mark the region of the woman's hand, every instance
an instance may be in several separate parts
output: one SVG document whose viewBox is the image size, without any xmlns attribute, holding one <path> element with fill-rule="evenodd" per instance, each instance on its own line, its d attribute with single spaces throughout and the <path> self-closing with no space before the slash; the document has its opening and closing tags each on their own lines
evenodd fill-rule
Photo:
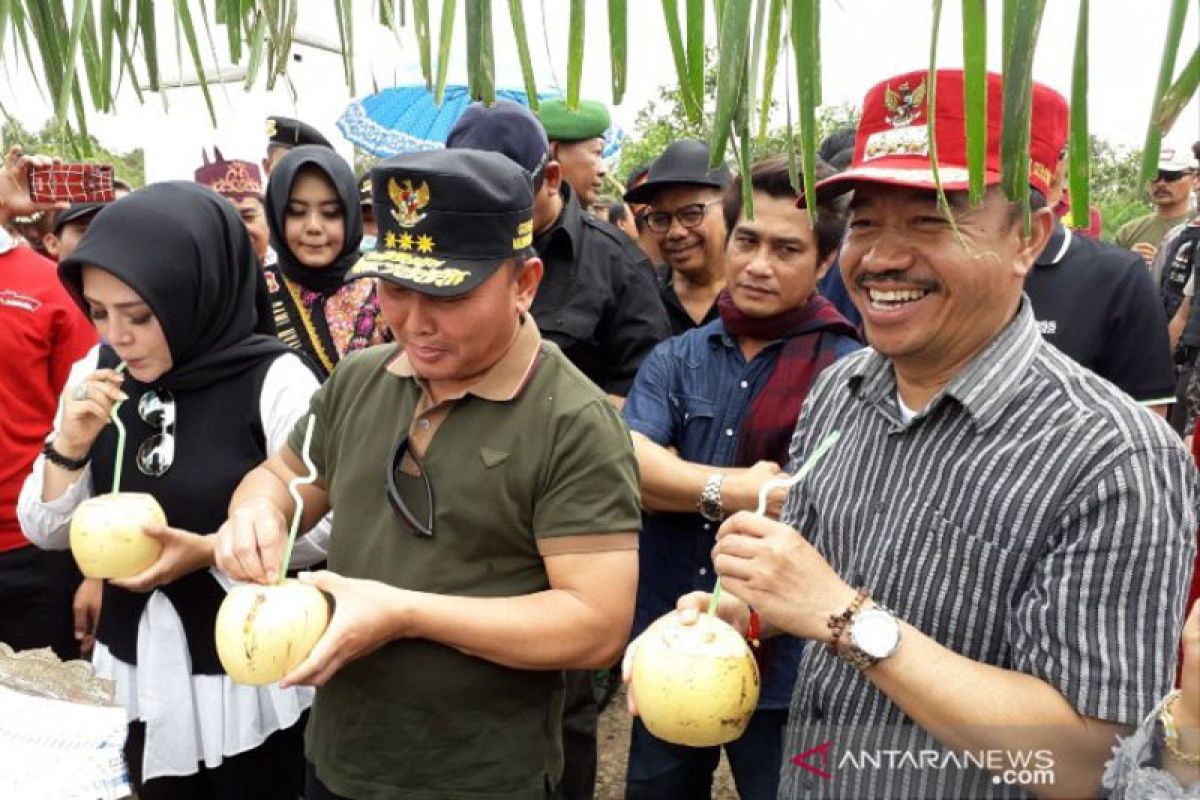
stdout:
<svg viewBox="0 0 1200 800">
<path fill-rule="evenodd" d="M 1193 605 L 1184 625 L 1181 637 L 1182 647 L 1181 694 L 1174 711 L 1174 716 L 1181 727 L 1200 728 L 1200 600 L 1196 600 Z"/>
<path fill-rule="evenodd" d="M 175 581 L 184 576 L 213 565 L 214 537 L 203 535 L 165 526 L 144 526 L 143 533 L 163 543 L 163 549 L 158 559 L 143 572 L 130 578 L 110 581 L 115 585 L 135 592 L 145 592 Z"/>
<path fill-rule="evenodd" d="M 129 398 L 120 388 L 124 376 L 112 369 L 101 369 L 94 372 L 81 382 L 65 388 L 62 396 L 63 416 L 60 430 L 53 443 L 54 448 L 63 456 L 73 459 L 83 458 L 90 450 L 96 438 L 109 422 L 112 409 L 115 404 Z"/>
</svg>

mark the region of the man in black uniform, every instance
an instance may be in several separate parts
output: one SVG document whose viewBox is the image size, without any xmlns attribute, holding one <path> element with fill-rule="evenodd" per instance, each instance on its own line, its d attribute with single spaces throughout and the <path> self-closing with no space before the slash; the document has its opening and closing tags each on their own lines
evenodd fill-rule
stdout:
<svg viewBox="0 0 1200 800">
<path fill-rule="evenodd" d="M 653 273 L 644 254 L 620 230 L 585 213 L 556 161 L 551 160 L 548 140 L 538 120 L 522 104 L 499 99 L 493 107 L 475 104 L 468 108 L 447 137 L 447 147 L 487 150 L 503 153 L 531 174 L 535 188 L 534 246 L 546 267 L 531 311 L 544 337 L 556 343 L 572 363 L 613 398 L 624 398 L 644 357 L 660 341 L 671 335 L 666 314 L 653 283 Z"/>
<path fill-rule="evenodd" d="M 1056 220 L 1052 235 L 1026 279 L 1025 289 L 1044 338 L 1082 365 L 1119 387 L 1140 403 L 1165 416 L 1175 394 L 1175 378 L 1167 332 L 1167 321 L 1155 285 L 1143 261 L 1136 253 L 1076 233 Z M 1047 89 L 1033 108 L 1036 126 L 1053 129 L 1061 144 L 1059 164 L 1048 186 L 1046 205 L 1053 208 L 1061 196 L 1065 177 L 1065 150 L 1070 112 L 1065 98 Z"/>
</svg>

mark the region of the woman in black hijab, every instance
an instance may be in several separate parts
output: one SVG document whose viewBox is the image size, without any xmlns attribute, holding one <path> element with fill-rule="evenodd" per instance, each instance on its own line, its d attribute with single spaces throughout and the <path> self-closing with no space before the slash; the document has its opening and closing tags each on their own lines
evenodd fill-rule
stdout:
<svg viewBox="0 0 1200 800">
<path fill-rule="evenodd" d="M 374 281 L 365 279 L 344 283 L 345 274 L 356 262 L 363 231 L 358 185 L 347 163 L 330 148 L 308 145 L 291 149 L 272 170 L 266 200 L 272 246 L 278 257 L 277 263 L 264 268 L 277 333 L 285 343 L 307 354 L 326 376 L 346 353 L 391 340 L 379 310 Z"/>
<path fill-rule="evenodd" d="M 255 299 L 262 278 L 245 227 L 233 207 L 210 190 L 191 183 L 162 183 L 142 189 L 100 211 L 75 253 L 59 265 L 60 279 L 97 328 L 102 342 L 73 367 L 52 434 L 23 488 L 17 510 L 27 537 L 46 549 L 66 548 L 71 513 L 87 497 L 113 491 L 116 458 L 122 462 L 121 492 L 147 492 L 159 502 L 171 527 L 147 531 L 164 544 L 158 561 L 134 579 L 106 583 L 93 661 L 97 674 L 115 681 L 117 700 L 127 709 L 131 728 L 125 751 L 139 798 L 296 798 L 303 784 L 302 729 L 312 691 L 235 685 L 223 672 L 214 643 L 215 614 L 231 582 L 212 566 L 212 536 L 223 522 L 230 498 L 244 475 L 280 447 L 319 383 L 300 357 L 274 337 L 260 333 Z M 299 565 L 320 560 L 319 535 L 299 543 Z M 117 401 L 128 442 L 120 455 L 109 414 Z"/>
</svg>

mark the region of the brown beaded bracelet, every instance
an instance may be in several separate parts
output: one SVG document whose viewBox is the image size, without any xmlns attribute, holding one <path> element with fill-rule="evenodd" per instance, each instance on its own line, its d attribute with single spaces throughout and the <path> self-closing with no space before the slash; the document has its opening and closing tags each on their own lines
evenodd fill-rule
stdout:
<svg viewBox="0 0 1200 800">
<path fill-rule="evenodd" d="M 824 645 L 831 654 L 837 655 L 840 639 L 849 621 L 862 607 L 869 598 L 869 591 L 864 587 L 859 587 L 856 596 L 847 608 L 840 614 L 830 615 L 827 625 L 831 633 L 831 640 Z"/>
</svg>

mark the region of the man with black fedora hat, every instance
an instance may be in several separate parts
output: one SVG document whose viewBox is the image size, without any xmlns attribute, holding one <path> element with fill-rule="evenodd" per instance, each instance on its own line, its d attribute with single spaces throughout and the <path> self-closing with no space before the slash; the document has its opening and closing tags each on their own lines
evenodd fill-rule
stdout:
<svg viewBox="0 0 1200 800">
<path fill-rule="evenodd" d="M 624 194 L 627 203 L 649 204 L 650 210 L 644 214 L 645 223 L 654 235 L 665 264 L 658 268 L 659 290 L 671 323 L 673 334 L 679 334 L 717 319 L 716 299 L 724 285 L 723 265 L 726 229 L 721 210 L 722 193 L 732 174 L 725 164 L 710 169 L 708 145 L 697 140 L 681 140 L 670 145 L 651 166 L 644 181 Z"/>
<path fill-rule="evenodd" d="M 302 489 L 305 527 L 335 509 L 327 572 L 302 577 L 333 596 L 336 607 L 328 629 L 310 656 L 283 681 L 318 685 L 307 740 L 310 800 L 391 796 L 530 799 L 556 796 L 563 759 L 559 732 L 564 669 L 594 669 L 611 664 L 629 634 L 636 581 L 636 532 L 639 522 L 636 466 L 627 430 L 609 400 L 541 336 L 529 312 L 543 269 L 533 252 L 533 195 L 526 172 L 501 154 L 464 149 L 397 155 L 371 170 L 380 239 L 347 277 L 377 277 L 382 310 L 398 343 L 361 350 L 340 362 L 285 448 L 244 479 L 218 537 L 218 564 L 235 579 L 269 583 L 278 571 L 292 508 L 286 482 L 304 473 L 304 435 L 311 418 L 316 483 Z"/>
</svg>

